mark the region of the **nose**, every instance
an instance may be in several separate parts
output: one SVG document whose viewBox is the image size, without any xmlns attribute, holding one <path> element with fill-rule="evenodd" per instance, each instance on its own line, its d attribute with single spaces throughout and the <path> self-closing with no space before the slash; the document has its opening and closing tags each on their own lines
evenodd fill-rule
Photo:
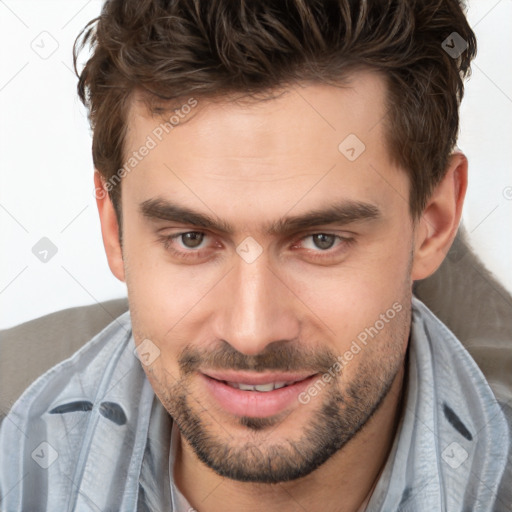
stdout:
<svg viewBox="0 0 512 512">
<path fill-rule="evenodd" d="M 279 273 L 269 265 L 268 259 L 264 253 L 250 264 L 241 258 L 235 257 L 235 265 L 223 281 L 222 286 L 217 289 L 216 306 L 215 337 L 227 342 L 238 351 L 247 355 L 255 355 L 262 352 L 270 343 L 288 341 L 298 338 L 299 334 L 300 320 L 295 310 L 297 303 L 293 293 Z"/>
</svg>

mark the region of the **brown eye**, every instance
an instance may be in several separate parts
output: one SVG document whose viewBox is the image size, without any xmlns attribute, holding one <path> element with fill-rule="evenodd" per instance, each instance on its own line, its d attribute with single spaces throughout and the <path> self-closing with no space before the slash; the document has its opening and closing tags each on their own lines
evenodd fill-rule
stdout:
<svg viewBox="0 0 512 512">
<path fill-rule="evenodd" d="M 204 233 L 196 232 L 188 232 L 180 235 L 181 240 L 184 246 L 188 248 L 196 248 L 200 246 L 204 238 Z"/>
<path fill-rule="evenodd" d="M 219 252 L 215 250 L 223 247 L 210 238 L 213 238 L 207 233 L 196 231 L 190 231 L 173 234 L 160 236 L 159 240 L 162 244 L 165 251 L 169 253 L 174 260 L 180 263 L 189 263 L 193 264 L 203 262 L 215 260 L 215 254 Z"/>
</svg>

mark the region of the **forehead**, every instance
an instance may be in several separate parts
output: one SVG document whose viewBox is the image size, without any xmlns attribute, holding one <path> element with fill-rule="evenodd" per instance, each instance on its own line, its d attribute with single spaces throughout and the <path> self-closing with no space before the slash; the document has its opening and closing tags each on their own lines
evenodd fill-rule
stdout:
<svg viewBox="0 0 512 512">
<path fill-rule="evenodd" d="M 218 130 L 241 136 L 245 133 L 242 128 L 251 128 L 250 139 L 254 141 L 254 136 L 258 135 L 257 124 L 264 129 L 259 131 L 259 135 L 267 128 L 279 127 L 283 137 L 295 131 L 300 131 L 305 135 L 312 135 L 313 131 L 332 132 L 334 141 L 348 129 L 369 141 L 371 131 L 376 128 L 374 135 L 379 135 L 385 112 L 387 88 L 385 78 L 377 72 L 365 70 L 356 72 L 343 78 L 337 86 L 318 83 L 302 83 L 292 84 L 279 89 L 260 93 L 253 97 L 239 93 L 211 98 L 197 98 L 184 96 L 171 102 L 157 104 L 158 112 L 152 114 L 142 94 L 136 91 L 130 100 L 127 118 L 127 147 L 134 143 L 161 123 L 171 122 L 175 127 L 179 125 L 185 138 L 190 132 L 182 127 L 193 119 L 197 120 L 192 129 L 195 133 L 196 137 L 205 132 L 211 137 L 211 125 L 214 124 Z M 193 101 L 194 107 L 188 107 Z M 177 138 L 177 134 L 173 132 L 173 137 Z M 181 113 L 185 108 L 185 116 Z M 277 136 L 275 131 L 271 137 Z M 295 121 L 300 121 L 298 127 Z"/>
<path fill-rule="evenodd" d="M 129 172 L 123 185 L 123 197 L 126 184 L 133 199 L 141 202 L 155 196 L 172 197 L 189 206 L 200 206 L 204 211 L 206 202 L 213 211 L 236 212 L 235 207 L 265 199 L 267 210 L 275 204 L 290 208 L 300 200 L 304 208 L 317 206 L 322 197 L 373 200 L 378 205 L 392 195 L 382 176 L 392 173 L 386 179 L 404 179 L 391 162 L 384 136 L 384 124 L 386 104 L 386 88 L 384 79 L 376 73 L 360 72 L 352 75 L 339 86 L 319 84 L 296 84 L 276 92 L 272 98 L 263 100 L 224 98 L 212 100 L 197 98 L 183 98 L 178 104 L 191 106 L 168 111 L 162 116 L 151 115 L 144 102 L 136 98 L 132 101 L 127 120 L 125 151 L 127 159 L 150 141 L 151 149 L 136 163 L 136 172 Z M 399 182 L 390 188 L 404 188 Z M 356 192 L 368 197 L 354 198 Z"/>
</svg>

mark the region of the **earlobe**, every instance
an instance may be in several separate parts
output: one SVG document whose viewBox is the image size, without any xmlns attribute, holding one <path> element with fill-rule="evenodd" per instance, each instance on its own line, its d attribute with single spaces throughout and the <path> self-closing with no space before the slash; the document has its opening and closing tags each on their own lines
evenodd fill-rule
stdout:
<svg viewBox="0 0 512 512">
<path fill-rule="evenodd" d="M 461 152 L 455 152 L 450 157 L 447 172 L 442 180 L 437 186 L 429 199 L 421 217 L 416 227 L 415 248 L 412 272 L 412 280 L 424 279 L 434 273 L 443 261 L 455 237 L 460 222 L 463 204 L 467 186 L 467 170 L 468 166 L 467 159 Z"/>
<path fill-rule="evenodd" d="M 103 241 L 109 266 L 115 277 L 124 282 L 125 281 L 124 264 L 122 254 L 122 249 L 119 234 L 119 228 L 118 221 L 114 207 L 105 186 L 104 180 L 100 173 L 96 170 L 94 174 L 95 194 L 100 219 Z"/>
</svg>

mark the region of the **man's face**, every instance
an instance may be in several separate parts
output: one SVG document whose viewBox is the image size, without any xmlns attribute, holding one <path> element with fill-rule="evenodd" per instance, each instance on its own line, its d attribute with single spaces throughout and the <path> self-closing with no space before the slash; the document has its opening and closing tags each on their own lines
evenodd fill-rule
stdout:
<svg viewBox="0 0 512 512">
<path fill-rule="evenodd" d="M 274 483 L 308 475 L 354 437 L 383 401 L 403 361 L 410 326 L 412 225 L 408 204 L 409 186 L 407 175 L 391 163 L 384 137 L 385 89 L 383 80 L 372 73 L 358 73 L 342 89 L 318 84 L 290 88 L 277 98 L 261 102 L 199 101 L 186 121 L 158 140 L 160 119 L 150 116 L 141 104 L 134 101 L 128 120 L 127 159 L 151 138 L 157 143 L 122 181 L 123 254 L 135 343 L 144 343 L 152 364 L 143 366 L 156 394 L 176 421 L 184 438 L 201 460 L 222 475 L 239 480 Z M 184 209 L 209 219 L 212 224 L 182 215 Z"/>
</svg>

